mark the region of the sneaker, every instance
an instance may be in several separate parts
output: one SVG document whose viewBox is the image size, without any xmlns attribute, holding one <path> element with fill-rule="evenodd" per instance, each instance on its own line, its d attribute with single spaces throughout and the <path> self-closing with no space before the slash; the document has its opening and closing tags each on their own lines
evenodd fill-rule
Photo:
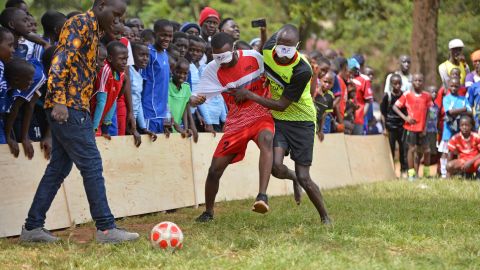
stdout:
<svg viewBox="0 0 480 270">
<path fill-rule="evenodd" d="M 31 243 L 35 242 L 40 243 L 49 243 L 56 242 L 60 240 L 60 238 L 56 237 L 50 232 L 44 228 L 38 228 L 30 230 L 27 230 L 23 225 L 19 241 L 25 243 L 29 242 Z"/>
<path fill-rule="evenodd" d="M 263 214 L 269 211 L 268 198 L 266 194 L 259 193 L 257 196 L 255 203 L 253 204 L 252 211 Z"/>
<path fill-rule="evenodd" d="M 416 174 L 414 169 L 409 169 L 408 172 L 408 180 L 410 181 L 414 181 L 416 178 Z"/>
<path fill-rule="evenodd" d="M 138 239 L 140 234 L 132 232 L 125 231 L 127 230 L 116 228 L 112 228 L 114 229 L 104 230 L 106 231 L 97 230 L 96 235 L 96 241 L 99 243 L 103 243 L 107 244 L 110 243 L 114 244 L 115 243 L 119 243 L 127 241 L 133 241 Z"/>
<path fill-rule="evenodd" d="M 301 201 L 302 193 L 302 189 L 300 185 L 297 181 L 293 181 L 294 198 L 297 205 L 300 205 Z"/>
<path fill-rule="evenodd" d="M 213 221 L 214 217 L 213 219 L 213 214 L 210 213 L 206 211 L 204 211 L 200 216 L 195 219 L 196 222 L 206 222 Z"/>
</svg>

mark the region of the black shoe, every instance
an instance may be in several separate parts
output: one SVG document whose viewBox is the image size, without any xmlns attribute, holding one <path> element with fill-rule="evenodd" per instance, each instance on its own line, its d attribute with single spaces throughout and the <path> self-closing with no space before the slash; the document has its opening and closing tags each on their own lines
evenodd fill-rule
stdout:
<svg viewBox="0 0 480 270">
<path fill-rule="evenodd" d="M 302 193 L 302 189 L 300 185 L 297 181 L 293 181 L 294 198 L 297 205 L 300 205 L 301 201 Z"/>
<path fill-rule="evenodd" d="M 268 198 L 269 197 L 265 194 L 259 193 L 256 198 L 256 200 L 252 208 L 252 211 L 263 214 L 269 211 Z"/>
<path fill-rule="evenodd" d="M 213 219 L 214 219 L 212 214 L 211 213 L 204 211 L 206 212 L 203 212 L 200 216 L 195 219 L 196 222 L 206 222 L 213 221 Z"/>
</svg>

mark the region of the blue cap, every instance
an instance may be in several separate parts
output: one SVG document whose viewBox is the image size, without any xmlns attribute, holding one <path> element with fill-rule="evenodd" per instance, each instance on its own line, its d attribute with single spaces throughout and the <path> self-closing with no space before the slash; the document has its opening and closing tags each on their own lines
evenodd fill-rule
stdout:
<svg viewBox="0 0 480 270">
<path fill-rule="evenodd" d="M 364 56 L 360 54 L 356 54 L 351 57 L 353 58 L 361 65 L 363 65 L 365 62 Z"/>
<path fill-rule="evenodd" d="M 185 33 L 188 29 L 192 28 L 196 28 L 200 34 L 201 30 L 201 29 L 199 25 L 195 23 L 191 22 L 187 22 L 185 23 L 181 26 L 180 31 Z"/>
<path fill-rule="evenodd" d="M 356 69 L 360 69 L 360 65 L 356 59 L 352 57 L 348 59 L 348 68 L 349 70 Z"/>
</svg>

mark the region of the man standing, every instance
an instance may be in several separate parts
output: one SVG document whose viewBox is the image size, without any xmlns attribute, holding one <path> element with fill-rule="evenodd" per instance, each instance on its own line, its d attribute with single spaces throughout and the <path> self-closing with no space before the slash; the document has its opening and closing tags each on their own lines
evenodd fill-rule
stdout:
<svg viewBox="0 0 480 270">
<path fill-rule="evenodd" d="M 126 10 L 126 4 L 124 0 L 95 0 L 92 9 L 67 21 L 62 31 L 49 74 L 48 88 L 45 100 L 45 107 L 52 134 L 52 153 L 50 162 L 38 187 L 19 240 L 25 242 L 54 242 L 60 240 L 44 228 L 46 214 L 59 188 L 70 172 L 73 164 L 79 169 L 83 178 L 85 190 L 90 206 L 90 211 L 97 228 L 96 238 L 99 243 L 114 243 L 138 239 L 139 235 L 122 230 L 116 228 L 115 221 L 108 204 L 104 182 L 101 156 L 97 148 L 89 111 L 89 102 L 94 88 L 93 83 L 96 76 L 96 63 L 100 32 L 111 32 L 116 24 L 120 24 L 121 19 Z"/>
<path fill-rule="evenodd" d="M 401 88 L 402 92 L 405 92 L 412 89 L 412 74 L 410 74 L 410 70 L 411 62 L 410 56 L 406 55 L 401 55 L 399 58 L 400 69 L 388 75 L 386 79 L 385 84 L 384 93 L 388 94 L 389 96 L 392 92 L 392 87 L 390 83 L 391 75 L 396 74 L 400 75 L 401 79 L 402 86 Z"/>
<path fill-rule="evenodd" d="M 264 97 L 243 89 L 238 89 L 233 93 L 238 101 L 248 99 L 270 109 L 275 122 L 274 151 L 274 160 L 272 175 L 281 179 L 291 179 L 299 183 L 315 206 L 320 215 L 322 222 L 326 224 L 330 222 L 319 188 L 312 180 L 309 172 L 312 161 L 315 132 L 316 111 L 310 93 L 310 82 L 312 75 L 312 70 L 306 59 L 297 50 L 299 39 L 299 32 L 295 26 L 288 24 L 280 29 L 266 44 L 263 51 L 265 71 L 270 84 L 271 98 Z M 290 170 L 282 163 L 287 152 L 295 163 L 295 171 Z"/>
<path fill-rule="evenodd" d="M 468 66 L 462 61 L 463 57 L 463 52 L 464 44 L 462 40 L 458 39 L 453 39 L 448 43 L 449 51 L 449 59 L 439 65 L 438 69 L 442 82 L 444 88 L 448 89 L 449 85 L 450 75 L 452 69 L 456 68 L 460 70 L 460 85 L 464 85 L 465 83 L 466 74 L 470 72 Z"/>
</svg>

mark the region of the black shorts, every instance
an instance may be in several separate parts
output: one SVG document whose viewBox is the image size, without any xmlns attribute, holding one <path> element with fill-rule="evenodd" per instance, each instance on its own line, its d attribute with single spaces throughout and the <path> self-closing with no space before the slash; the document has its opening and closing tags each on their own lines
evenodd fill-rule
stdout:
<svg viewBox="0 0 480 270">
<path fill-rule="evenodd" d="M 274 119 L 275 125 L 275 132 L 273 144 L 274 147 L 280 147 L 286 150 L 286 155 L 290 154 L 291 159 L 300 165 L 307 166 L 311 166 L 313 155 L 313 149 L 315 133 L 315 126 L 314 122 L 300 121 L 286 121 Z"/>
<path fill-rule="evenodd" d="M 408 145 L 415 146 L 413 145 L 419 146 L 423 146 L 428 147 L 428 141 L 426 136 L 422 136 L 422 132 L 415 132 L 406 130 L 405 132 L 405 136 L 404 140 L 407 144 Z"/>
</svg>

